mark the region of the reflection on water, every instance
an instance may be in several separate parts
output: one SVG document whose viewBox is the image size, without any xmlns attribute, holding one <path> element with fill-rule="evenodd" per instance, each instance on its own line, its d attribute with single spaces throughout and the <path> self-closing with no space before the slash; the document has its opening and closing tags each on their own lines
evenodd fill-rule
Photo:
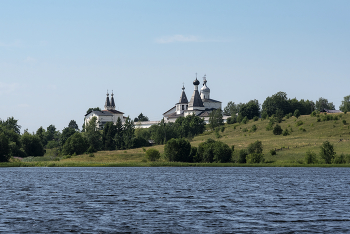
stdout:
<svg viewBox="0 0 350 234">
<path fill-rule="evenodd" d="M 349 195 L 350 181 L 349 176 L 350 168 L 0 168 L 1 185 L 0 190 L 0 232 L 27 232 L 31 233 L 64 232 L 86 232 L 99 233 L 122 232 L 144 233 L 165 232 L 183 233 L 268 232 L 310 232 L 345 233 L 350 231 L 350 200 Z"/>
</svg>

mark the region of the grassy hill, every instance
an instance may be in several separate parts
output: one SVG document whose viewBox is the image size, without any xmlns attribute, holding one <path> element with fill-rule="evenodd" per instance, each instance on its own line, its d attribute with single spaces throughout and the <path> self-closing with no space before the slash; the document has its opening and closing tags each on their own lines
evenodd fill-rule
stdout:
<svg viewBox="0 0 350 234">
<path fill-rule="evenodd" d="M 230 146 L 235 145 L 235 152 L 241 149 L 245 149 L 250 144 L 257 140 L 262 141 L 265 160 L 267 163 L 257 165 L 262 166 L 292 166 L 303 165 L 306 151 L 310 150 L 314 152 L 318 155 L 320 151 L 320 147 L 324 141 L 328 141 L 333 144 L 337 154 L 350 154 L 350 114 L 327 114 L 339 120 L 322 121 L 318 122 L 316 117 L 307 116 L 293 117 L 285 119 L 279 124 L 283 130 L 287 129 L 291 134 L 286 136 L 280 135 L 274 135 L 272 130 L 266 130 L 270 120 L 260 120 L 255 121 L 251 120 L 247 124 L 239 123 L 230 125 L 224 124 L 225 130 L 218 133 L 222 136 L 218 138 L 215 132 L 208 129 L 202 134 L 193 138 L 190 145 L 197 146 L 209 138 L 222 141 Z M 54 161 L 53 152 L 49 150 L 44 157 L 28 158 L 21 162 L 16 159 L 12 162 L 11 166 L 234 166 L 238 164 L 206 164 L 170 163 L 162 159 L 158 162 L 146 162 L 144 149 L 138 148 L 136 149 L 109 151 L 100 151 L 94 154 L 94 158 L 88 155 L 83 155 L 73 156 L 69 158 L 63 157 L 58 161 Z M 157 149 L 163 154 L 164 149 L 163 145 L 151 146 Z M 276 149 L 277 153 L 275 156 L 270 154 L 270 149 Z M 254 124 L 256 127 L 256 131 L 252 130 Z M 345 119 L 346 124 L 342 123 Z"/>
</svg>

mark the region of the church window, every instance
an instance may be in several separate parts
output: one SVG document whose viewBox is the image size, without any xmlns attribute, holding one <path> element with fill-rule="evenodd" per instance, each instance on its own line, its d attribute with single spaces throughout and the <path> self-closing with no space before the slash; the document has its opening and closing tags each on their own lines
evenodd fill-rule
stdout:
<svg viewBox="0 0 350 234">
<path fill-rule="evenodd" d="M 182 105 L 182 110 L 184 110 L 184 105 Z"/>
</svg>

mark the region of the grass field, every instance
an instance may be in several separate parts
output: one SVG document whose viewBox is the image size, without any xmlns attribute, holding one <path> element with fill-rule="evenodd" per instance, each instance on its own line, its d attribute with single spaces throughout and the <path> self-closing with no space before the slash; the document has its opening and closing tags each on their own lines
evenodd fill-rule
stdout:
<svg viewBox="0 0 350 234">
<path fill-rule="evenodd" d="M 140 148 L 127 150 L 101 151 L 94 153 L 93 157 L 87 154 L 68 157 L 55 157 L 54 152 L 50 150 L 42 157 L 36 157 L 26 158 L 22 161 L 18 159 L 11 159 L 11 163 L 0 163 L 0 166 L 60 166 L 64 167 L 69 166 L 78 166 L 82 167 L 87 166 L 350 166 L 349 161 L 345 164 L 339 165 L 325 165 L 319 164 L 309 165 L 305 164 L 304 159 L 306 151 L 310 150 L 314 152 L 318 155 L 322 144 L 326 140 L 333 144 L 337 154 L 350 154 L 350 114 L 332 114 L 333 117 L 337 116 L 338 120 L 334 120 L 317 122 L 317 118 L 309 116 L 300 116 L 298 120 L 294 117 L 283 120 L 280 124 L 283 130 L 287 128 L 290 134 L 286 136 L 273 134 L 272 130 L 267 131 L 265 126 L 268 126 L 269 120 L 261 120 L 255 121 L 251 120 L 246 124 L 242 124 L 224 125 L 225 130 L 220 133 L 221 137 L 217 138 L 215 132 L 208 130 L 204 133 L 191 139 L 191 145 L 197 146 L 209 138 L 222 141 L 230 146 L 235 145 L 235 152 L 241 149 L 247 148 L 249 144 L 257 140 L 262 141 L 264 151 L 263 151 L 266 163 L 252 165 L 228 163 L 224 164 L 216 163 L 211 164 L 205 163 L 184 163 L 166 162 L 162 156 L 158 162 L 146 162 L 144 149 Z M 164 149 L 163 145 L 151 146 L 160 151 L 161 155 L 163 156 Z M 270 155 L 270 149 L 277 149 L 277 155 Z M 251 131 L 254 124 L 258 130 Z M 345 119 L 346 124 L 342 123 Z"/>
</svg>

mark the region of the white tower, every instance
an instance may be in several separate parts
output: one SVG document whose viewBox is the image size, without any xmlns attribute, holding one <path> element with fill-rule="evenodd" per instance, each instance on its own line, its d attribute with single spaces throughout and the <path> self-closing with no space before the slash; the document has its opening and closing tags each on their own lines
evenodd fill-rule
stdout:
<svg viewBox="0 0 350 234">
<path fill-rule="evenodd" d="M 206 75 L 204 75 L 203 80 L 203 87 L 201 89 L 201 98 L 202 100 L 206 99 L 210 99 L 210 89 L 207 87 L 206 82 L 207 84 Z"/>
</svg>

